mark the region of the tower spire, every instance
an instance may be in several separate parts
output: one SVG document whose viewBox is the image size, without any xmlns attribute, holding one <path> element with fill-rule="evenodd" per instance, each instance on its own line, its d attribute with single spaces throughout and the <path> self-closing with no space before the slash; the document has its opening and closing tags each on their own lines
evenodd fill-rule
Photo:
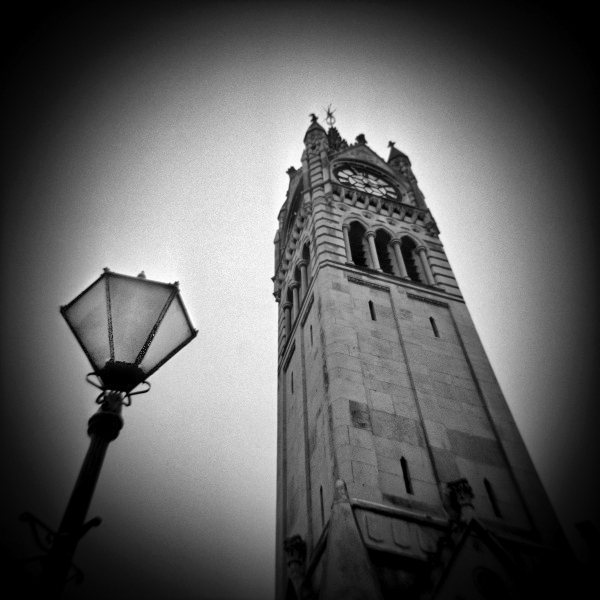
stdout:
<svg viewBox="0 0 600 600">
<path fill-rule="evenodd" d="M 324 128 L 318 123 L 318 116 L 314 113 L 310 113 L 311 123 L 306 132 L 304 139 L 305 143 L 308 135 L 314 132 L 318 132 L 326 136 L 326 132 Z"/>
</svg>

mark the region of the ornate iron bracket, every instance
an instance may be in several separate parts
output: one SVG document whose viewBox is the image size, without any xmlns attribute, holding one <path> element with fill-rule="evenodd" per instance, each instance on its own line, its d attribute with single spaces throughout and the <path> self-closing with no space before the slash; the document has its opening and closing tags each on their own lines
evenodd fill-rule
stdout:
<svg viewBox="0 0 600 600">
<path fill-rule="evenodd" d="M 38 548 L 42 550 L 43 554 L 21 559 L 21 562 L 28 563 L 39 561 L 43 563 L 51 550 L 55 540 L 58 534 L 52 529 L 30 512 L 25 512 L 20 515 L 19 520 L 29 524 L 33 538 Z M 84 524 L 77 536 L 79 540 L 93 527 L 99 526 L 102 522 L 100 517 L 95 517 Z M 84 576 L 83 571 L 71 562 L 71 569 L 74 573 L 66 581 L 73 581 L 78 585 L 83 582 Z"/>
</svg>

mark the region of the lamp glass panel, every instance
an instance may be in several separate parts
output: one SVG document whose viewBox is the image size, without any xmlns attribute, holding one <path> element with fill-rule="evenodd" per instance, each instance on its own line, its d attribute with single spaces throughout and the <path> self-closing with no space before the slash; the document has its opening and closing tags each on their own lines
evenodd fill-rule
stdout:
<svg viewBox="0 0 600 600">
<path fill-rule="evenodd" d="M 177 295 L 169 307 L 144 358 L 140 364 L 140 368 L 146 373 L 152 371 L 164 358 L 194 335 L 194 331 L 189 322 L 179 295 Z"/>
<path fill-rule="evenodd" d="M 137 278 L 110 277 L 109 284 L 115 361 L 134 363 L 156 322 L 172 291 L 171 287 Z"/>
<path fill-rule="evenodd" d="M 110 351 L 108 329 L 108 318 L 105 279 L 101 277 L 72 304 L 63 310 L 63 315 L 77 336 L 79 343 L 83 346 L 91 360 L 94 370 L 101 368 L 110 358 Z"/>
</svg>

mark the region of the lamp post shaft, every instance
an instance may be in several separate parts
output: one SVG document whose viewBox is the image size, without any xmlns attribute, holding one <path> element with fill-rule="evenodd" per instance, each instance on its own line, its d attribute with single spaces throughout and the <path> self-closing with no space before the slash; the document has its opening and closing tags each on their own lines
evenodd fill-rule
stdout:
<svg viewBox="0 0 600 600">
<path fill-rule="evenodd" d="M 42 590 L 45 596 L 54 600 L 60 598 L 68 576 L 77 544 L 88 528 L 85 524 L 85 520 L 101 470 L 108 446 L 118 435 L 123 425 L 121 414 L 122 401 L 121 394 L 112 392 L 104 395 L 100 409 L 89 419 L 88 432 L 90 436 L 90 444 L 51 550 L 46 560 L 41 577 Z M 98 524 L 98 520 L 89 524 Z"/>
</svg>

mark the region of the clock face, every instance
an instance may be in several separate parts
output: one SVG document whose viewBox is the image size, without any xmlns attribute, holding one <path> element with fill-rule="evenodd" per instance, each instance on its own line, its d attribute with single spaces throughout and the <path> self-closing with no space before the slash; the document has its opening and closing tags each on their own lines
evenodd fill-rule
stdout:
<svg viewBox="0 0 600 600">
<path fill-rule="evenodd" d="M 381 177 L 370 172 L 360 167 L 346 165 L 336 171 L 336 176 L 340 183 L 354 188 L 362 192 L 376 196 L 397 199 L 398 195 L 394 187 Z"/>
</svg>

